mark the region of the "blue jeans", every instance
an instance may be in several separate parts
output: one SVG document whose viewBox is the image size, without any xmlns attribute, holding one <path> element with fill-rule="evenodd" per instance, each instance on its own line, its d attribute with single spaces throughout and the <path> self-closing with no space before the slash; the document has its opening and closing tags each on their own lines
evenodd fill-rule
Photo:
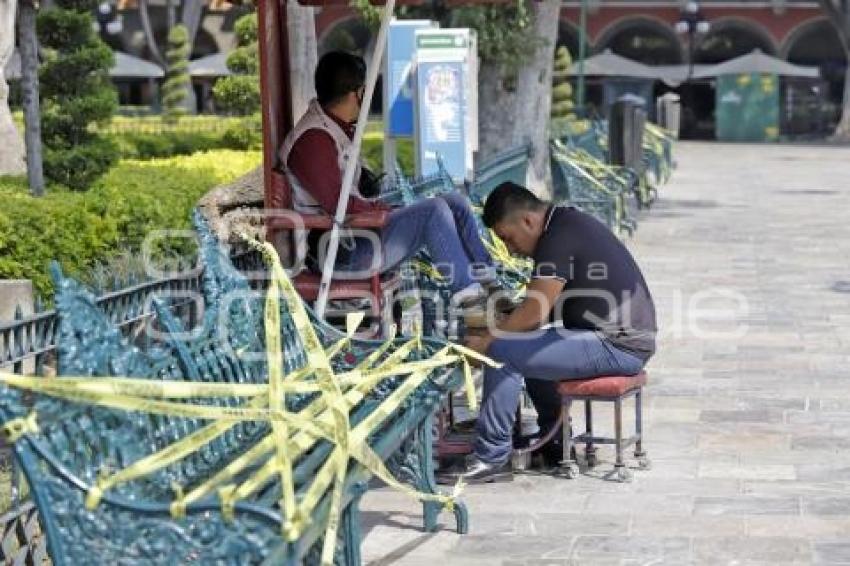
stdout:
<svg viewBox="0 0 850 566">
<path fill-rule="evenodd" d="M 441 274 L 447 278 L 453 291 L 462 289 L 475 282 L 471 274 L 471 264 L 492 265 L 492 260 L 480 238 L 473 213 L 468 200 L 461 193 L 451 193 L 426 199 L 392 211 L 380 235 L 381 258 L 378 269 L 383 273 L 396 267 L 423 249 L 427 251 Z M 341 240 L 338 255 L 337 269 L 344 271 L 368 270 L 374 259 L 373 245 L 365 238 L 357 237 L 353 243 Z"/>
<path fill-rule="evenodd" d="M 579 379 L 608 375 L 633 375 L 639 373 L 645 362 L 636 356 L 616 348 L 592 331 L 550 328 L 529 333 L 525 336 L 495 339 L 490 346 L 487 355 L 504 364 L 500 369 L 486 367 L 484 371 L 483 401 L 477 423 L 478 435 L 474 447 L 476 456 L 485 463 L 503 463 L 509 459 L 512 451 L 512 435 L 514 422 L 524 378 L 528 389 L 540 417 L 540 426 L 545 430 L 552 425 L 560 408 L 560 401 L 555 389 L 556 382 L 568 379 Z"/>
</svg>

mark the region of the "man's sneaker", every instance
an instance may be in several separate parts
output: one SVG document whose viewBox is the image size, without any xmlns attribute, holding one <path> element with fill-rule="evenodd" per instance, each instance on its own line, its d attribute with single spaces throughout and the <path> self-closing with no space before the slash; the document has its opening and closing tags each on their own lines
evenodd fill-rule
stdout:
<svg viewBox="0 0 850 566">
<path fill-rule="evenodd" d="M 446 477 L 440 478 L 441 482 L 453 483 L 460 479 L 466 484 L 477 484 L 503 482 L 509 482 L 513 480 L 513 472 L 510 459 L 506 463 L 494 464 L 483 462 L 474 457 L 470 457 L 464 472 L 460 473 L 451 474 Z"/>
</svg>

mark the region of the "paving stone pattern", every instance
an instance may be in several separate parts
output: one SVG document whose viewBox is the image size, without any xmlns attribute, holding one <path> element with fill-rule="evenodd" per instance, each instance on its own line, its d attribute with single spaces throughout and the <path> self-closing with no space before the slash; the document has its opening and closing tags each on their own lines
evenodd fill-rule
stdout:
<svg viewBox="0 0 850 566">
<path fill-rule="evenodd" d="M 658 353 L 649 366 L 650 384 L 646 391 L 645 444 L 654 465 L 647 471 L 636 470 L 633 484 L 620 484 L 605 475 L 611 468 L 612 450 L 600 448 L 601 465 L 571 481 L 531 472 L 518 474 L 512 484 L 467 487 L 464 497 L 470 509 L 471 531 L 463 537 L 454 533 L 448 513 L 438 533 L 421 531 L 421 505 L 385 488 L 370 491 L 363 501 L 364 563 L 411 565 L 599 565 L 718 564 L 723 565 L 850 564 L 850 215 L 850 149 L 832 147 L 679 143 L 676 148 L 677 170 L 653 209 L 642 216 L 636 236 L 628 242 L 644 271 L 656 300 L 662 334 Z M 595 427 L 604 433 L 612 432 L 611 412 L 595 408 Z"/>
</svg>

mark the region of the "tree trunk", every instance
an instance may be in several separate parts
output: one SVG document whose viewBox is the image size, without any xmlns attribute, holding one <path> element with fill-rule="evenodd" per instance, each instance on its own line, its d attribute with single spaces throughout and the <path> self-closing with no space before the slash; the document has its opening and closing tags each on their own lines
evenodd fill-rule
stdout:
<svg viewBox="0 0 850 566">
<path fill-rule="evenodd" d="M 21 175 L 26 171 L 24 146 L 19 133 L 14 123 L 8 104 L 9 89 L 4 74 L 5 66 L 12 56 L 14 49 L 16 0 L 0 0 L 0 145 L 4 148 L 0 152 L 0 175 Z"/>
<path fill-rule="evenodd" d="M 290 80 L 292 96 L 292 115 L 296 120 L 306 111 L 309 101 L 316 96 L 314 81 L 314 75 L 318 57 L 314 9 L 310 7 L 304 7 L 295 2 L 286 2 L 288 27 L 290 58 Z"/>
<path fill-rule="evenodd" d="M 516 92 L 505 87 L 505 71 L 501 65 L 486 60 L 481 63 L 478 80 L 479 96 L 479 149 L 476 155 L 477 164 L 484 162 L 501 151 L 508 149 L 506 141 L 512 139 L 514 124 L 514 109 L 516 102 Z"/>
<path fill-rule="evenodd" d="M 148 9 L 148 0 L 138 0 L 138 7 L 140 20 L 148 47 L 153 58 L 162 68 L 166 68 L 166 62 L 160 52 L 151 26 Z"/>
<path fill-rule="evenodd" d="M 845 80 L 841 118 L 831 138 L 831 141 L 850 142 L 850 7 L 845 1 L 825 0 L 818 0 L 827 18 L 833 26 L 843 47 L 845 54 L 845 59 L 848 65 L 845 71 Z"/>
<path fill-rule="evenodd" d="M 534 35 L 542 41 L 531 61 L 521 67 L 518 76 L 516 102 L 516 120 L 512 138 L 512 146 L 531 142 L 533 150 L 528 179 L 528 188 L 542 197 L 551 197 L 551 176 L 549 156 L 549 143 L 552 79 L 552 74 L 558 27 L 558 20 L 561 4 L 559 0 L 545 0 L 531 3 L 534 23 Z"/>
<path fill-rule="evenodd" d="M 845 59 L 849 63 L 845 71 L 845 76 L 842 108 L 841 117 L 831 138 L 832 141 L 846 142 L 850 142 L 850 49 L 845 48 Z"/>
<path fill-rule="evenodd" d="M 25 138 L 28 181 L 32 196 L 42 196 L 44 192 L 44 183 L 40 119 L 38 69 L 38 42 L 36 32 L 36 11 L 33 0 L 21 0 L 18 28 L 19 34 L 19 45 L 21 61 L 21 85 L 25 124 Z"/>
</svg>

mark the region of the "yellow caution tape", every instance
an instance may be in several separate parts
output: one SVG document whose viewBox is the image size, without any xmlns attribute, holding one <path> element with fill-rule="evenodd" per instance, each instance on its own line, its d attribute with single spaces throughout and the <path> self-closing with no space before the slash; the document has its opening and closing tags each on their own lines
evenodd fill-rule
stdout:
<svg viewBox="0 0 850 566">
<path fill-rule="evenodd" d="M 276 478 L 280 483 L 282 519 L 281 534 L 288 542 L 297 539 L 309 525 L 319 502 L 330 488 L 331 502 L 324 537 L 321 564 L 332 564 L 348 464 L 352 458 L 390 486 L 422 501 L 434 501 L 450 508 L 461 491 L 459 483 L 450 495 L 421 493 L 395 479 L 367 441 L 429 376 L 434 369 L 462 364 L 466 390 L 472 408 L 476 403 L 469 358 L 495 366 L 493 361 L 465 347 L 451 344 L 424 360 L 407 360 L 411 354 L 424 348 L 420 334 L 397 346 L 394 334 L 350 371 L 335 373 L 329 360 L 350 344 L 363 315 L 347 318 L 346 335 L 326 350 L 321 343 L 300 300 L 270 244 L 257 245 L 271 265 L 271 278 L 265 305 L 265 332 L 268 372 L 268 384 L 197 383 L 165 380 L 155 381 L 133 378 L 77 378 L 45 379 L 0 373 L 0 383 L 76 402 L 123 410 L 214 421 L 194 432 L 112 474 L 104 470 L 87 492 L 86 505 L 94 508 L 106 492 L 117 485 L 143 477 L 190 456 L 232 428 L 238 422 L 250 420 L 269 422 L 272 431 L 209 478 L 186 493 L 180 484 L 173 484 L 174 498 L 170 508 L 173 517 L 184 517 L 188 506 L 211 493 L 217 493 L 224 518 L 233 519 L 236 504 Z M 294 326 L 299 333 L 307 359 L 306 367 L 284 374 L 280 314 L 281 297 L 286 303 Z M 295 493 L 293 464 L 321 439 L 334 445 L 331 453 L 299 498 Z M 398 386 L 365 418 L 352 429 L 348 413 L 377 385 L 390 376 L 402 377 Z M 38 430 L 35 412 L 26 417 L 10 420 L 2 426 L 6 437 L 13 442 Z M 287 409 L 286 394 L 318 392 L 306 407 L 294 414 Z M 241 401 L 236 407 L 197 403 L 202 399 Z M 233 481 L 252 465 L 260 467 L 238 484 Z"/>
<path fill-rule="evenodd" d="M 21 417 L 10 420 L 3 424 L 3 434 L 8 442 L 13 443 L 20 439 L 24 434 L 33 433 L 37 433 L 38 429 L 37 416 L 35 411 L 31 411 L 26 417 Z"/>
</svg>

